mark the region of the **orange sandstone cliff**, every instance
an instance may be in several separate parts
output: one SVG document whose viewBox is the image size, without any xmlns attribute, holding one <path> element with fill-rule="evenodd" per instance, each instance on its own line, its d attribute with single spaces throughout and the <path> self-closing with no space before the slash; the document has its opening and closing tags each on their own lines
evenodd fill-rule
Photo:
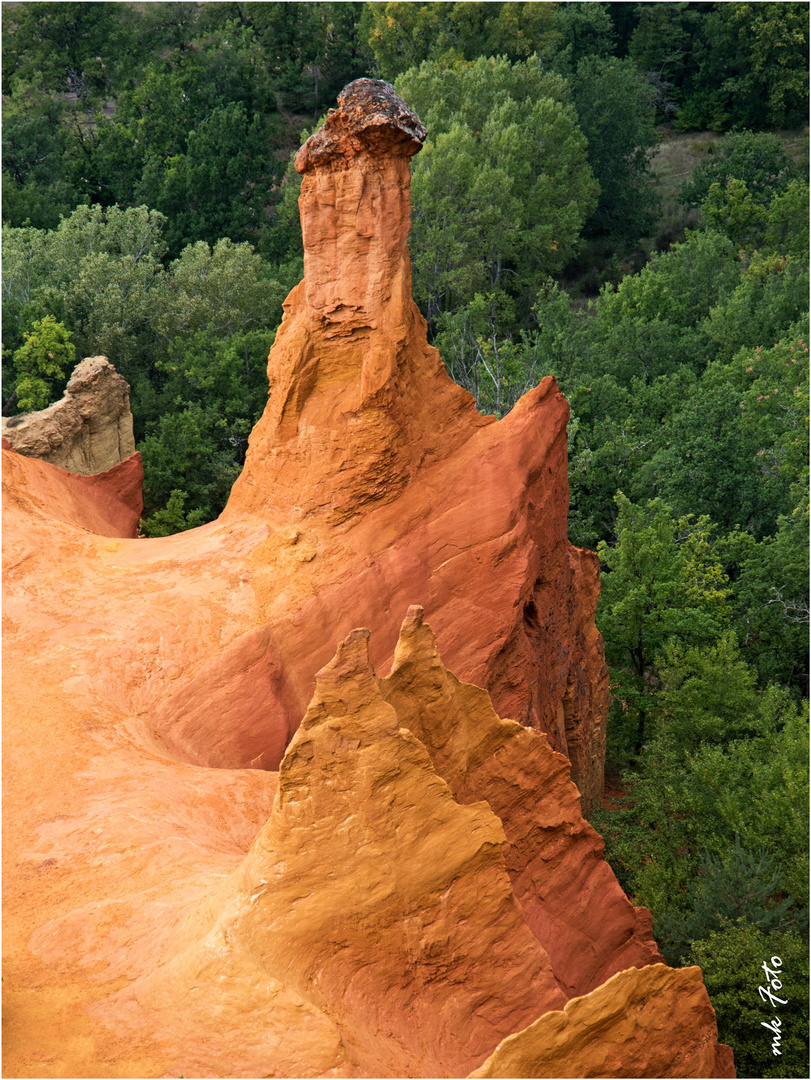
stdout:
<svg viewBox="0 0 811 1080">
<path fill-rule="evenodd" d="M 306 280 L 293 291 L 269 361 L 270 399 L 226 511 L 217 522 L 170 538 L 134 540 L 133 480 L 139 473 L 137 454 L 104 473 L 85 478 L 4 449 L 4 1074 L 8 1076 L 500 1076 L 734 1076 L 697 969 L 674 971 L 661 964 L 646 911 L 631 906 L 602 857 L 602 842 L 581 816 L 581 800 L 599 795 L 607 676 L 593 619 L 598 587 L 596 559 L 566 541 L 565 403 L 550 379 L 524 397 L 504 421 L 483 418 L 447 376 L 411 298 L 408 256 L 408 159 L 425 135 L 420 123 L 386 84 L 362 80 L 343 91 L 338 108 L 300 153 Z"/>
</svg>

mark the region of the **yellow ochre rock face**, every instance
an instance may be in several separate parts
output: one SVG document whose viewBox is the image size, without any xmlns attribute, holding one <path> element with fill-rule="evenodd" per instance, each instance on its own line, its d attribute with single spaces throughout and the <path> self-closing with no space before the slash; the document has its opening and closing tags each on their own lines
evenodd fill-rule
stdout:
<svg viewBox="0 0 811 1080">
<path fill-rule="evenodd" d="M 717 1043 L 714 1015 L 697 968 L 674 972 L 662 963 L 594 844 L 584 851 L 583 834 L 591 832 L 577 810 L 567 764 L 540 735 L 497 717 L 484 691 L 458 682 L 443 666 L 420 607 L 412 607 L 403 622 L 391 677 L 378 680 L 368 658 L 369 631 L 353 630 L 317 678 L 315 696 L 282 761 L 272 812 L 241 865 L 198 905 L 166 947 L 162 963 L 97 1010 L 107 1023 L 137 1014 L 174 1043 L 178 1070 L 216 1075 L 235 1038 L 252 1048 L 254 1068 L 268 1069 L 260 1047 L 281 1042 L 285 1023 L 304 1028 L 296 1075 L 314 1075 L 317 1069 L 361 1076 L 464 1076 L 487 1058 L 478 1076 L 710 1076 L 727 1061 Z M 529 824 L 550 836 L 536 841 L 541 853 L 553 846 L 548 895 L 534 896 L 532 930 L 514 891 L 508 837 L 531 832 Z M 585 900 L 567 917 L 563 867 L 576 877 Z M 534 815 L 513 796 L 520 787 L 547 796 Z M 475 797 L 476 777 L 496 775 L 493 803 Z M 625 964 L 626 969 L 595 986 L 593 952 L 602 971 Z M 177 1001 L 194 1002 L 190 1014 L 176 1017 Z M 544 812 L 555 803 L 563 808 L 559 819 L 547 820 Z M 208 1030 L 205 1048 L 195 1046 L 194 1031 Z M 265 1013 L 255 1012 L 257 999 L 274 1002 Z M 431 746 L 451 746 L 443 759 Z"/>
<path fill-rule="evenodd" d="M 43 410 L 2 419 L 2 434 L 18 454 L 40 459 L 79 475 L 92 475 L 111 469 L 135 453 L 132 415 L 130 409 L 130 387 L 105 356 L 87 357 L 76 365 L 62 399 Z"/>
<path fill-rule="evenodd" d="M 731 1048 L 718 1044 L 712 1035 L 715 1019 L 697 967 L 675 970 L 661 964 L 639 970 L 620 972 L 586 997 L 572 999 L 562 1011 L 547 1013 L 524 1030 L 506 1038 L 480 1068 L 471 1073 L 471 1077 L 494 1078 L 553 1077 L 675 1077 L 725 1077 L 735 1075 Z M 672 1013 L 663 1005 L 667 1002 L 676 1007 Z"/>
</svg>

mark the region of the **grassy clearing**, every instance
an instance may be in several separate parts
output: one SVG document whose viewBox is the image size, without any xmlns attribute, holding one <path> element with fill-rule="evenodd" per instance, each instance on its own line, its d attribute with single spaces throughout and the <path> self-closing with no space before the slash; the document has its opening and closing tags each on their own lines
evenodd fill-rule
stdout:
<svg viewBox="0 0 811 1080">
<path fill-rule="evenodd" d="M 642 238 L 633 248 L 615 244 L 604 238 L 583 241 L 578 258 L 569 265 L 563 275 L 563 283 L 577 307 L 585 307 L 607 281 L 617 283 L 626 274 L 639 272 L 655 251 L 666 251 L 672 244 L 684 240 L 686 229 L 695 227 L 699 219 L 698 209 L 683 207 L 678 200 L 680 190 L 689 179 L 694 168 L 716 151 L 725 136 L 711 131 L 680 134 L 667 129 L 660 129 L 661 142 L 649 160 L 653 189 L 661 201 L 660 216 L 650 236 Z M 809 168 L 809 129 L 805 128 L 796 130 L 775 132 L 780 138 L 786 151 L 806 174 Z"/>
<path fill-rule="evenodd" d="M 665 250 L 671 243 L 684 239 L 684 229 L 693 227 L 699 218 L 696 209 L 687 210 L 678 203 L 678 195 L 682 186 L 690 177 L 693 170 L 707 155 L 715 153 L 724 136 L 715 132 L 697 132 L 680 134 L 661 129 L 662 140 L 650 163 L 654 189 L 662 203 L 662 212 L 654 235 L 654 246 L 659 250 Z M 809 167 L 809 132 L 807 127 L 799 130 L 774 132 L 781 140 L 786 151 L 806 173 Z"/>
<path fill-rule="evenodd" d="M 809 173 L 809 129 L 807 125 L 802 129 L 794 131 L 777 132 L 781 139 L 785 150 L 795 161 L 804 173 Z"/>
<path fill-rule="evenodd" d="M 698 220 L 698 210 L 684 208 L 677 200 L 682 187 L 689 179 L 694 169 L 709 155 L 715 153 L 722 136 L 714 132 L 679 134 L 666 130 L 661 130 L 662 141 L 651 159 L 650 165 L 654 190 L 661 200 L 661 214 L 653 235 L 648 241 L 651 250 L 665 250 L 673 243 L 684 239 L 685 229 L 694 227 Z"/>
</svg>

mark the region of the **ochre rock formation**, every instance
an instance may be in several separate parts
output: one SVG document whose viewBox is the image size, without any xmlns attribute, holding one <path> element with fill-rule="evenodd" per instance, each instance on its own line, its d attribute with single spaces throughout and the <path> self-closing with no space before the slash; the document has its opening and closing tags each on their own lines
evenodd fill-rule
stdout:
<svg viewBox="0 0 811 1080">
<path fill-rule="evenodd" d="M 61 400 L 40 411 L 2 419 L 2 434 L 19 454 L 40 459 L 77 474 L 90 475 L 107 471 L 135 453 L 132 416 L 130 409 L 129 386 L 104 356 L 84 358 L 75 368 Z"/>
<path fill-rule="evenodd" d="M 569 997 L 590 992 L 618 970 L 662 961 L 654 942 L 648 909 L 632 907 L 603 858 L 603 841 L 582 817 L 577 789 L 570 779 L 570 762 L 550 748 L 547 737 L 496 715 L 488 695 L 477 687 L 461 683 L 442 665 L 432 632 L 422 622 L 422 609 L 411 609 L 415 614 L 403 623 L 390 676 L 380 682 L 383 698 L 395 707 L 401 723 L 425 744 L 435 768 L 462 805 L 485 800 L 502 821 L 507 840 L 503 853 L 512 888 L 527 923 L 550 956 L 560 986 Z M 594 925 L 602 926 L 599 938 L 594 936 Z"/>
<path fill-rule="evenodd" d="M 86 686 L 73 677 L 74 703 L 49 730 L 52 743 L 35 764 L 60 758 L 71 770 L 71 797 L 18 856 L 14 885 L 45 889 L 39 909 L 14 912 L 13 946 L 24 921 L 33 987 L 8 987 L 7 1075 L 87 1075 L 103 1061 L 115 1076 L 463 1076 L 478 1068 L 487 1076 L 733 1076 L 730 1053 L 717 1043 L 716 1022 L 697 968 L 674 972 L 660 963 L 652 939 L 637 927 L 632 955 L 626 944 L 634 913 L 599 854 L 599 841 L 578 813 L 568 765 L 542 735 L 497 717 L 484 691 L 458 682 L 443 666 L 421 609 L 414 606 L 403 623 L 392 674 L 378 679 L 369 661 L 368 630 L 353 631 L 317 678 L 315 695 L 277 773 L 194 768 L 162 757 L 132 722 L 88 724 Z M 580 894 L 573 914 L 571 893 L 551 887 L 528 904 L 518 895 L 515 850 L 538 851 L 536 877 L 545 858 L 553 884 L 575 876 Z M 43 1070 L 41 1035 L 31 1026 L 44 1011 L 65 1046 L 53 1071 Z M 630 965 L 598 986 L 593 953 L 604 971 Z M 29 803 L 50 801 L 29 775 Z M 492 802 L 475 797 L 481 776 L 496 794 Z M 45 734 L 36 707 L 29 736 Z M 529 795 L 544 793 L 533 821 Z M 54 698 L 49 693 L 40 707 L 49 716 Z"/>
<path fill-rule="evenodd" d="M 550 1011 L 521 1032 L 507 1037 L 472 1077 L 494 1078 L 545 1077 L 725 1077 L 735 1075 L 731 1048 L 716 1043 L 712 1035 L 715 1020 L 698 967 L 674 970 L 659 964 L 642 970 L 620 972 L 589 996 L 571 1000 L 562 1011 Z M 680 1006 L 663 1023 L 662 1002 L 677 1000 Z"/>
<path fill-rule="evenodd" d="M 567 538 L 566 403 L 551 377 L 525 396 L 502 422 L 476 413 L 472 397 L 449 378 L 436 349 L 427 344 L 425 323 L 413 301 L 407 238 L 410 225 L 410 156 L 419 150 L 425 129 L 387 84 L 362 79 L 345 89 L 323 127 L 298 151 L 296 166 L 303 176 L 300 204 L 304 244 L 305 280 L 291 292 L 269 361 L 270 400 L 252 436 L 247 459 L 222 520 L 296 526 L 319 554 L 304 576 L 321 579 L 315 611 L 307 604 L 306 624 L 288 628 L 283 667 L 302 671 L 294 703 L 303 713 L 312 677 L 329 656 L 310 642 L 313 621 L 334 641 L 348 633 L 347 610 L 353 611 L 353 623 L 372 627 L 376 665 L 384 665 L 395 647 L 388 613 L 404 610 L 416 596 L 425 604 L 445 659 L 460 676 L 490 691 L 498 712 L 547 733 L 554 748 L 570 757 L 576 782 L 587 805 L 601 794 L 608 674 L 594 617 L 600 578 L 596 555 L 572 547 Z M 324 563 L 335 560 L 335 570 L 324 581 Z"/>
<path fill-rule="evenodd" d="M 527 395 L 504 421 L 481 417 L 445 373 L 409 295 L 407 156 L 418 148 L 421 127 L 384 85 L 363 81 L 348 88 L 324 129 L 302 153 L 306 280 L 292 292 L 270 359 L 271 395 L 228 507 L 217 522 L 169 538 L 134 539 L 137 456 L 88 478 L 4 449 L 4 1069 L 7 1076 L 461 1076 L 478 1068 L 574 1069 L 598 1076 L 613 1052 L 627 1075 L 645 1075 L 667 1057 L 673 1075 L 730 1075 L 697 974 L 662 971 L 646 912 L 630 905 L 601 857 L 601 840 L 582 819 L 575 779 L 585 800 L 599 793 L 607 675 L 593 618 L 598 589 L 597 560 L 566 541 L 566 405 L 551 379 Z M 619 1021 L 617 979 L 645 1038 Z M 437 639 L 412 608 L 398 637 L 395 623 L 415 600 L 423 606 Z M 536 1024 L 550 1024 L 555 1048 L 538 1048 Z"/>
</svg>

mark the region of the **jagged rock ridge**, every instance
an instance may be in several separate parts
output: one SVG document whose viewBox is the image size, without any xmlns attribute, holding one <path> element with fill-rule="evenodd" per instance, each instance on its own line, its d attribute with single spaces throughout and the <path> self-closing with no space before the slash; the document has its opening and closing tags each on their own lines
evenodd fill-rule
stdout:
<svg viewBox="0 0 811 1080">
<path fill-rule="evenodd" d="M 295 1002 L 303 1040 L 295 1075 L 464 1076 L 485 1059 L 480 1075 L 708 1076 L 729 1074 L 730 1053 L 718 1045 L 714 1017 L 698 969 L 668 970 L 601 857 L 599 839 L 581 818 L 567 762 L 549 748 L 546 736 L 497 717 L 485 692 L 458 682 L 443 666 L 421 608 L 412 607 L 402 626 L 392 674 L 378 680 L 369 661 L 369 631 L 354 630 L 318 675 L 315 696 L 283 759 L 272 812 L 241 866 L 197 906 L 168 946 L 166 961 L 95 1011 L 108 1020 L 134 1016 L 171 1034 L 173 1069 L 218 1076 L 235 1038 L 251 1047 L 249 1062 L 263 1076 L 271 1064 L 266 1045 L 277 1045 Z M 517 847 L 535 850 L 535 876 L 549 881 L 527 904 L 526 886 L 512 864 Z M 245 1006 L 268 995 L 284 1007 L 254 1014 Z M 176 1027 L 176 1001 L 194 1000 L 193 1012 Z M 214 1027 L 218 1032 L 197 1047 L 194 1032 Z M 533 814 L 527 793 L 546 796 Z M 580 898 L 561 887 L 572 876 Z M 551 1060 L 568 1072 L 543 1072 Z"/>
</svg>

